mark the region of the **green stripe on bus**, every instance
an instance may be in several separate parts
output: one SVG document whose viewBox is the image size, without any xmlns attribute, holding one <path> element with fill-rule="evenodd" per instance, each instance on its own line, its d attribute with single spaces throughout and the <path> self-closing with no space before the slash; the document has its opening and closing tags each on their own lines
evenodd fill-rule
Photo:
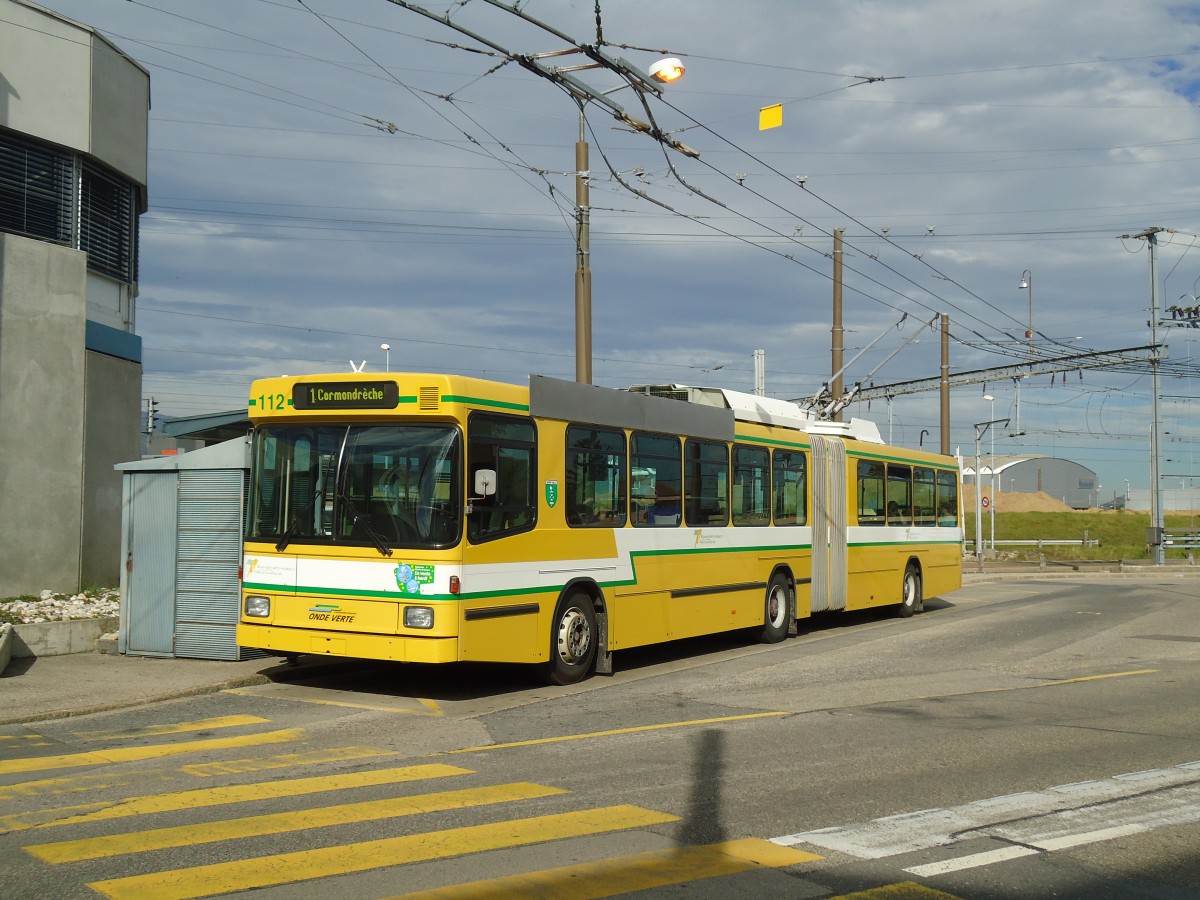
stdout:
<svg viewBox="0 0 1200 900">
<path fill-rule="evenodd" d="M 903 457 L 872 453 L 855 450 L 848 450 L 846 455 L 850 458 L 901 463 L 915 467 L 931 468 L 949 471 L 958 471 L 955 465 L 948 463 L 941 463 L 908 457 Z"/>
<path fill-rule="evenodd" d="M 475 397 L 455 395 L 443 395 L 441 399 L 442 403 L 459 403 L 525 412 L 529 412 L 529 405 L 525 404 Z"/>
<path fill-rule="evenodd" d="M 775 438 L 762 438 L 745 435 L 735 435 L 735 443 L 743 443 L 760 444 L 770 446 L 775 446 L 807 450 L 811 450 L 811 444 L 794 441 L 787 441 Z"/>
<path fill-rule="evenodd" d="M 963 542 L 959 539 L 954 540 L 935 540 L 915 542 L 897 541 L 880 541 L 874 542 L 868 541 L 856 542 L 849 542 L 847 546 L 852 548 L 883 547 L 902 548 L 911 546 L 917 548 L 926 548 L 934 546 L 958 546 Z"/>
</svg>

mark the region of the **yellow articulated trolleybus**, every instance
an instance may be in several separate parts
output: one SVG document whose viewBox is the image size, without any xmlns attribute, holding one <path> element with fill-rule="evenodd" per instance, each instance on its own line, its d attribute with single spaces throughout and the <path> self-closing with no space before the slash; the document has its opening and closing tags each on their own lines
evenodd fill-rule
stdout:
<svg viewBox="0 0 1200 900">
<path fill-rule="evenodd" d="M 570 684 L 593 672 L 611 673 L 613 651 L 743 628 L 767 642 L 781 641 L 812 613 L 893 605 L 903 617 L 921 610 L 924 598 L 961 587 L 960 469 L 953 458 L 883 445 L 874 424 L 823 422 L 790 402 L 729 391 L 668 385 L 617 390 L 534 376 L 526 387 L 450 375 L 357 373 L 263 379 L 253 383 L 248 407 L 255 426 L 238 644 L 289 657 L 314 654 L 426 663 L 481 661 L 540 665 L 553 683 Z"/>
</svg>

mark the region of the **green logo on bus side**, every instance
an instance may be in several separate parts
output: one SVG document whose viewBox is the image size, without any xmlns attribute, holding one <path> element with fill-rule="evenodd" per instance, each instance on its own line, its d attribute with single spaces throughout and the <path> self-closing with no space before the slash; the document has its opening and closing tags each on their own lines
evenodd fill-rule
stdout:
<svg viewBox="0 0 1200 900">
<path fill-rule="evenodd" d="M 545 495 L 547 503 L 552 509 L 555 506 L 558 498 L 558 481 L 548 481 L 545 484 Z"/>
</svg>

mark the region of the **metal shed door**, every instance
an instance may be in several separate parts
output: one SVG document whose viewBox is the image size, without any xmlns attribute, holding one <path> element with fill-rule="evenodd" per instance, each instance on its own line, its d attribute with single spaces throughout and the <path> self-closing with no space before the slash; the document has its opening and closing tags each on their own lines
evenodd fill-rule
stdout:
<svg viewBox="0 0 1200 900">
<path fill-rule="evenodd" d="M 179 498 L 177 544 L 176 638 L 175 655 L 179 657 L 232 660 L 240 659 L 235 636 L 240 590 L 238 576 L 242 547 L 242 516 L 245 479 L 242 470 L 184 470 L 179 472 Z"/>
<path fill-rule="evenodd" d="M 122 621 L 121 626 L 125 634 L 125 653 L 132 655 L 172 657 L 175 613 L 175 576 L 176 477 L 174 472 L 131 472 L 126 477 L 128 524 L 128 596 L 125 606 L 128 622 Z"/>
</svg>

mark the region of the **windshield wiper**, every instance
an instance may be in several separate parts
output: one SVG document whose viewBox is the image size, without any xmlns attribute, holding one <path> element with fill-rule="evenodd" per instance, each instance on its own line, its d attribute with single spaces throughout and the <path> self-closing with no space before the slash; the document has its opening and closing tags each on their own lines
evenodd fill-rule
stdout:
<svg viewBox="0 0 1200 900">
<path fill-rule="evenodd" d="M 275 546 L 276 552 L 283 552 L 298 533 L 298 529 L 301 521 L 299 515 L 294 515 L 287 528 L 281 534 L 278 541 Z"/>
<path fill-rule="evenodd" d="M 379 553 L 384 556 L 392 556 L 392 551 L 383 538 L 372 526 L 368 516 L 360 513 L 359 508 L 352 499 L 343 493 L 340 497 L 346 505 L 351 517 L 351 523 L 354 528 L 360 527 L 364 534 L 371 539 Z"/>
</svg>

